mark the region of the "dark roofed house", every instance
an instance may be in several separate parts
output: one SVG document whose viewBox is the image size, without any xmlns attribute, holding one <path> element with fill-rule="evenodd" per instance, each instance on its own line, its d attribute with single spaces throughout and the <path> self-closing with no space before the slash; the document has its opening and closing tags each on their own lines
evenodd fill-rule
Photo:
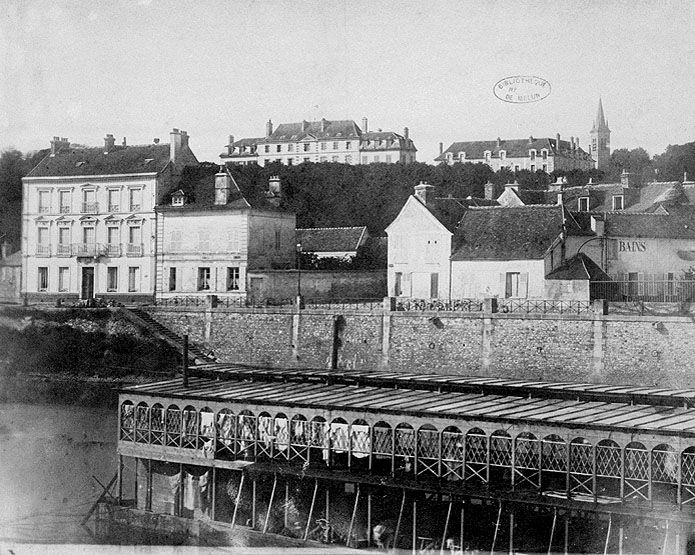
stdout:
<svg viewBox="0 0 695 555">
<path fill-rule="evenodd" d="M 346 259 L 355 258 L 359 249 L 370 239 L 366 226 L 358 227 L 316 228 L 309 228 L 297 229 L 297 243 L 301 245 L 302 252 L 314 253 L 320 258 L 341 258 Z"/>
<path fill-rule="evenodd" d="M 409 136 L 408 128 L 401 134 L 389 131 L 368 132 L 366 117 L 361 128 L 352 120 L 334 120 L 304 121 L 292 123 L 282 123 L 275 128 L 270 120 L 266 123 L 266 136 L 257 138 L 246 138 L 236 141 L 230 134 L 226 151 L 219 155 L 221 163 L 242 164 L 255 163 L 264 166 L 274 162 L 279 162 L 286 165 L 294 165 L 306 162 L 334 162 L 350 164 L 360 164 L 376 162 L 393 163 L 398 162 L 407 163 L 415 161 L 417 149 Z"/>
</svg>

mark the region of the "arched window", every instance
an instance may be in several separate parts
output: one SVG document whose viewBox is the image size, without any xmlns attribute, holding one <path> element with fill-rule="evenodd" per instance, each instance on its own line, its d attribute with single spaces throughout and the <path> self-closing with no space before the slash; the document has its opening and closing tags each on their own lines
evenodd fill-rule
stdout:
<svg viewBox="0 0 695 555">
<path fill-rule="evenodd" d="M 135 441 L 141 443 L 149 443 L 149 408 L 146 402 L 141 402 L 136 406 L 135 413 Z"/>
<path fill-rule="evenodd" d="M 214 452 L 215 428 L 214 412 L 208 407 L 204 407 L 200 412 L 199 417 L 198 448 L 203 450 L 204 456 L 211 456 Z"/>
<path fill-rule="evenodd" d="M 449 426 L 442 431 L 441 440 L 442 477 L 451 480 L 463 480 L 464 449 L 464 435 L 458 427 L 453 426 Z"/>
<path fill-rule="evenodd" d="M 306 418 L 302 414 L 298 414 L 293 416 L 290 422 L 290 459 L 298 459 L 302 461 L 308 461 L 309 426 Z"/>
<path fill-rule="evenodd" d="M 198 413 L 195 407 L 188 405 L 182 410 L 183 434 L 182 447 L 195 449 L 197 446 L 198 422 Z"/>
<path fill-rule="evenodd" d="M 236 453 L 235 438 L 235 431 L 236 425 L 233 412 L 229 409 L 224 408 L 217 415 L 217 421 L 216 425 L 217 431 L 216 456 L 222 459 L 231 460 Z"/>
<path fill-rule="evenodd" d="M 536 436 L 527 432 L 523 432 L 516 437 L 515 442 L 515 459 L 514 468 L 515 474 L 514 478 L 516 486 L 523 486 L 540 487 L 540 443 Z"/>
<path fill-rule="evenodd" d="M 173 404 L 167 407 L 165 419 L 165 442 L 167 446 L 181 447 L 181 412 L 177 405 Z"/>
<path fill-rule="evenodd" d="M 135 411 L 133 403 L 130 401 L 124 401 L 120 407 L 120 439 L 126 441 L 133 441 L 134 437 L 134 417 Z"/>
<path fill-rule="evenodd" d="M 487 483 L 489 478 L 487 471 L 487 437 L 484 431 L 478 428 L 472 428 L 466 433 L 465 452 L 466 461 L 465 464 L 465 480 L 478 480 Z"/>
<path fill-rule="evenodd" d="M 584 438 L 580 437 L 572 440 L 570 444 L 570 491 L 582 494 L 593 495 L 593 480 L 592 444 Z"/>
<path fill-rule="evenodd" d="M 273 434 L 275 438 L 275 451 L 274 456 L 284 458 L 289 458 L 289 422 L 287 416 L 280 412 L 274 419 Z"/>
<path fill-rule="evenodd" d="M 439 448 L 439 434 L 437 429 L 433 426 L 429 424 L 425 424 L 418 429 L 417 440 L 417 463 L 416 475 L 422 475 L 439 476 L 439 461 L 440 457 Z"/>
<path fill-rule="evenodd" d="M 649 452 L 643 444 L 639 442 L 631 442 L 625 448 L 625 484 L 626 486 L 625 497 L 629 499 L 640 499 L 649 500 Z"/>
<path fill-rule="evenodd" d="M 165 413 L 164 408 L 160 403 L 155 403 L 150 410 L 150 443 L 155 444 L 164 444 Z"/>
</svg>

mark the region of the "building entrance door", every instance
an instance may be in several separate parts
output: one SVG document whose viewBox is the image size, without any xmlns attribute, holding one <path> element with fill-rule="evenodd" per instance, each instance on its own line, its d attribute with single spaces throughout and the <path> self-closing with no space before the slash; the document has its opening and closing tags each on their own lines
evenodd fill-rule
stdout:
<svg viewBox="0 0 695 555">
<path fill-rule="evenodd" d="M 89 299 L 93 298 L 94 294 L 94 267 L 83 267 L 82 270 L 81 297 L 81 299 Z"/>
</svg>

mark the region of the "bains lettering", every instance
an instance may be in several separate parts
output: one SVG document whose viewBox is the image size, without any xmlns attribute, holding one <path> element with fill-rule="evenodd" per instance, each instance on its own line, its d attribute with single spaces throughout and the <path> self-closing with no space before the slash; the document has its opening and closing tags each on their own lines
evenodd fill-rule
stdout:
<svg viewBox="0 0 695 555">
<path fill-rule="evenodd" d="M 642 241 L 618 241 L 619 245 L 618 249 L 620 253 L 621 252 L 646 252 L 646 243 Z"/>
</svg>

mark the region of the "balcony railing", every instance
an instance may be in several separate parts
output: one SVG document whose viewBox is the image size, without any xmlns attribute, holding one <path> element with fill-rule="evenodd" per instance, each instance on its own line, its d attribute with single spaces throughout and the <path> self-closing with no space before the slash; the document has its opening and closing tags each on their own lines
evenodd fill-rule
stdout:
<svg viewBox="0 0 695 555">
<path fill-rule="evenodd" d="M 56 255 L 58 256 L 67 257 L 72 255 L 72 245 L 70 244 L 58 244 L 57 247 Z"/>
<path fill-rule="evenodd" d="M 108 209 L 109 212 L 119 212 L 120 206 L 119 208 L 119 204 L 109 204 Z"/>
<path fill-rule="evenodd" d="M 69 205 L 65 205 L 60 207 L 60 213 L 70 213 L 71 211 L 71 206 Z"/>
<path fill-rule="evenodd" d="M 590 283 L 590 290 L 591 298 L 598 298 L 616 302 L 695 302 L 695 280 L 660 280 L 638 281 L 627 280 L 625 281 L 599 281 Z"/>
<path fill-rule="evenodd" d="M 143 256 L 143 245 L 140 243 L 127 243 L 126 246 L 126 256 L 133 257 L 139 257 Z"/>
<path fill-rule="evenodd" d="M 82 213 L 98 213 L 99 211 L 99 203 L 97 202 L 83 202 L 82 205 Z"/>
<path fill-rule="evenodd" d="M 105 245 L 105 255 L 109 257 L 120 257 L 121 255 L 121 245 L 119 244 L 109 244 Z"/>
<path fill-rule="evenodd" d="M 103 245 L 98 244 L 94 243 L 78 243 L 73 245 L 73 255 L 80 257 L 95 257 L 103 254 Z"/>
<path fill-rule="evenodd" d="M 51 255 L 51 247 L 50 245 L 46 245 L 38 244 L 36 247 L 36 256 L 41 257 L 50 257 Z"/>
<path fill-rule="evenodd" d="M 130 212 L 137 212 L 141 210 L 141 204 L 139 203 L 133 203 L 131 204 L 130 205 Z"/>
</svg>

